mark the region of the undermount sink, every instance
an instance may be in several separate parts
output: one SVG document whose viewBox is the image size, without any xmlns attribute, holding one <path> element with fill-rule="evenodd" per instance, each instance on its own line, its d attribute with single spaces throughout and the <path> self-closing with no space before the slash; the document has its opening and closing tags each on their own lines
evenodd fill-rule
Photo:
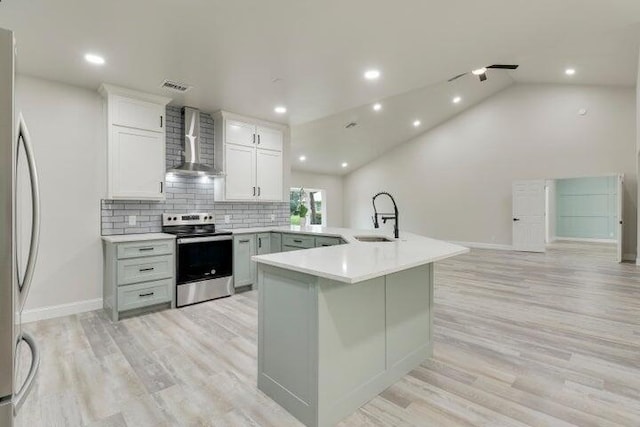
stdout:
<svg viewBox="0 0 640 427">
<path fill-rule="evenodd" d="M 390 239 L 382 236 L 354 236 L 355 239 L 362 242 L 391 242 L 394 241 Z"/>
</svg>

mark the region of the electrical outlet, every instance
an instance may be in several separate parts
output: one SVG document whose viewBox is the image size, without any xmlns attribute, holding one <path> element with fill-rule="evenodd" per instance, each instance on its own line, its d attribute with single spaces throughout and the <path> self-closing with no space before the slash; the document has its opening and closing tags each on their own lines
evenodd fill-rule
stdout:
<svg viewBox="0 0 640 427">
<path fill-rule="evenodd" d="M 231 222 L 231 215 L 225 215 L 224 218 L 225 223 L 228 224 Z"/>
<path fill-rule="evenodd" d="M 128 216 L 128 222 L 130 226 L 135 226 L 136 224 L 136 217 L 135 215 L 132 215 Z"/>
<path fill-rule="evenodd" d="M 275 221 L 275 214 L 271 214 L 270 217 L 270 218 L 272 222 Z"/>
</svg>

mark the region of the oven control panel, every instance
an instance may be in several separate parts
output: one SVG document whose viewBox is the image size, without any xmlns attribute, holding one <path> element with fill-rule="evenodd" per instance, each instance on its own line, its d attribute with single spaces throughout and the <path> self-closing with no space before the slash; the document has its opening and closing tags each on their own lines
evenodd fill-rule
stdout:
<svg viewBox="0 0 640 427">
<path fill-rule="evenodd" d="M 180 225 L 203 225 L 214 224 L 214 215 L 211 213 L 200 213 L 178 214 L 166 213 L 162 215 L 163 222 L 163 226 Z"/>
</svg>

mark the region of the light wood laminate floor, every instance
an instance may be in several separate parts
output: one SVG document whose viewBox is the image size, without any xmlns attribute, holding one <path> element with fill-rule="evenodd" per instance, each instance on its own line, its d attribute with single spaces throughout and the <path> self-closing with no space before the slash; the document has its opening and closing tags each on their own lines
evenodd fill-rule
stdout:
<svg viewBox="0 0 640 427">
<path fill-rule="evenodd" d="M 640 426 L 640 268 L 630 264 L 619 265 L 590 251 L 559 245 L 542 254 L 481 250 L 436 264 L 435 356 L 343 421 L 342 426 Z M 25 327 L 35 335 L 43 351 L 39 379 L 18 420 L 18 426 L 293 426 L 301 425 L 256 388 L 256 292 L 252 292 L 183 309 L 165 311 L 112 323 L 99 311 L 29 324 Z"/>
</svg>

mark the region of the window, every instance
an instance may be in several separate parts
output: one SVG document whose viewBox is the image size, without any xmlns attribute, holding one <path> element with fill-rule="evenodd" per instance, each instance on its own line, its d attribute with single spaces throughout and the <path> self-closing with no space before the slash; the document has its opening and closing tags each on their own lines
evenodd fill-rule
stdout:
<svg viewBox="0 0 640 427">
<path fill-rule="evenodd" d="M 319 225 L 326 226 L 326 214 L 325 191 L 318 189 L 296 188 L 290 188 L 290 203 L 291 225 Z"/>
</svg>

